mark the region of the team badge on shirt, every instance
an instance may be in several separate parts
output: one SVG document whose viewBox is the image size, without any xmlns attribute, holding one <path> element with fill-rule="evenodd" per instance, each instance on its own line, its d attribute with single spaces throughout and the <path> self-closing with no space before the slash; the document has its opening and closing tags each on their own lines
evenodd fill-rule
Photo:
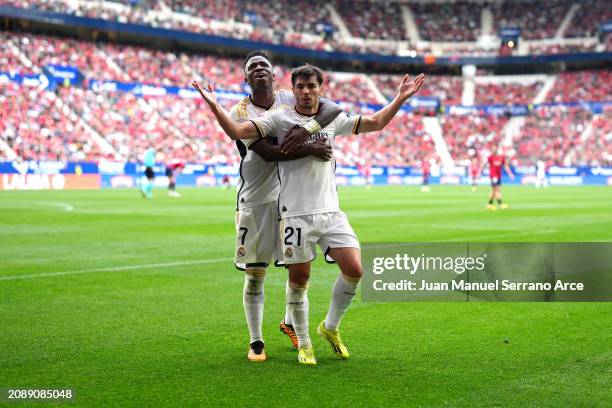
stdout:
<svg viewBox="0 0 612 408">
<path fill-rule="evenodd" d="M 285 257 L 287 258 L 291 258 L 293 256 L 293 252 L 291 248 L 287 248 L 284 254 Z"/>
<path fill-rule="evenodd" d="M 244 246 L 239 246 L 237 250 L 237 257 L 240 258 L 244 257 L 246 253 Z"/>
</svg>

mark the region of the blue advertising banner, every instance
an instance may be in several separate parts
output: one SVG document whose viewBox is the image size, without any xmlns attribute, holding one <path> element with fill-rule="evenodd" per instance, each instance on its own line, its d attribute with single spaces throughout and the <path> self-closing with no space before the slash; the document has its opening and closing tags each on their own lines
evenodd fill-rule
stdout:
<svg viewBox="0 0 612 408">
<path fill-rule="evenodd" d="M 78 176 L 100 176 L 101 188 L 138 187 L 144 178 L 144 166 L 139 163 L 102 161 L 98 163 L 86 162 L 59 162 L 49 161 L 45 162 L 26 161 L 22 162 L 0 162 L 0 176 L 25 176 L 29 175 L 50 176 L 55 175 Z M 355 166 L 346 166 L 338 165 L 336 171 L 337 184 L 343 186 L 372 184 L 377 185 L 420 185 L 423 181 L 421 169 L 417 167 L 383 166 L 372 166 L 368 174 L 364 174 L 363 170 Z M 183 170 L 177 174 L 177 184 L 183 186 L 210 186 L 235 185 L 239 178 L 239 164 L 206 164 L 188 163 Z M 549 184 L 558 186 L 567 185 L 612 185 L 612 167 L 563 167 L 553 166 L 548 169 L 546 177 Z M 433 168 L 429 177 L 429 184 L 466 185 L 472 183 L 466 167 L 459 166 L 454 168 Z M 536 180 L 536 172 L 534 166 L 517 166 L 512 169 L 516 176 L 513 180 L 503 174 L 503 184 L 534 184 Z M 159 163 L 154 166 L 157 186 L 166 187 L 168 182 L 164 164 Z M 490 183 L 487 170 L 477 178 L 477 184 L 486 185 Z"/>
<path fill-rule="evenodd" d="M 17 74 L 6 72 L 0 72 L 0 83 L 6 83 L 10 81 L 18 83 L 18 84 L 30 87 L 35 87 L 52 91 L 56 89 L 57 83 L 54 78 L 49 76 L 45 74 Z"/>
<path fill-rule="evenodd" d="M 84 79 L 84 75 L 80 72 L 78 68 L 73 66 L 51 65 L 47 65 L 43 67 L 43 71 L 48 77 L 52 77 L 58 84 L 69 85 L 80 85 Z"/>
</svg>

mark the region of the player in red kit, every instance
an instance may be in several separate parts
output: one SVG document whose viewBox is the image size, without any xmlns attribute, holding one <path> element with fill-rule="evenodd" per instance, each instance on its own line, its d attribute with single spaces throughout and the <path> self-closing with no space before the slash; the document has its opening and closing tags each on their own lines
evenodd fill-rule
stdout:
<svg viewBox="0 0 612 408">
<path fill-rule="evenodd" d="M 429 192 L 430 190 L 429 183 L 430 167 L 431 167 L 429 162 L 425 157 L 421 162 L 422 182 L 421 192 Z"/>
<path fill-rule="evenodd" d="M 477 180 L 480 174 L 481 168 L 480 157 L 477 155 L 471 159 L 469 170 L 470 171 L 471 183 L 471 189 L 474 193 L 477 189 Z"/>
<path fill-rule="evenodd" d="M 185 163 L 179 160 L 174 160 L 167 164 L 165 169 L 165 173 L 168 178 L 168 196 L 176 198 L 180 198 L 180 194 L 176 190 L 176 175 L 179 171 L 185 167 Z"/>
<path fill-rule="evenodd" d="M 511 179 L 514 179 L 514 175 L 511 170 L 505 158 L 501 149 L 499 149 L 496 153 L 489 156 L 487 162 L 482 162 L 481 171 L 487 163 L 490 168 L 489 175 L 491 182 L 492 189 L 486 209 L 494 211 L 498 209 L 497 208 L 494 203 L 496 199 L 500 209 L 507 209 L 509 205 L 502 203 L 501 187 L 502 175 L 502 168 L 503 166 Z"/>
</svg>

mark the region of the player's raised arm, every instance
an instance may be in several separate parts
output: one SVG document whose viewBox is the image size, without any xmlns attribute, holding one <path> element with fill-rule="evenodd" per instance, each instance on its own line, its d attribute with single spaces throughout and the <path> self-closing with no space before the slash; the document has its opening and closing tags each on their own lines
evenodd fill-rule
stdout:
<svg viewBox="0 0 612 408">
<path fill-rule="evenodd" d="M 343 110 L 335 103 L 321 97 L 318 111 L 314 119 L 311 120 L 303 125 L 290 129 L 285 135 L 281 147 L 281 152 L 284 154 L 289 154 L 295 152 L 299 147 L 304 145 L 309 136 L 317 132 L 331 123 Z"/>
<path fill-rule="evenodd" d="M 396 97 L 386 106 L 372 115 L 363 116 L 357 130 L 358 133 L 363 133 L 377 131 L 383 129 L 397 113 L 403 103 L 417 92 L 423 83 L 425 78 L 425 74 L 420 74 L 412 80 L 409 75 L 405 75 L 400 84 Z"/>
<path fill-rule="evenodd" d="M 197 81 L 193 81 L 192 84 L 199 92 L 202 97 L 206 102 L 217 119 L 218 122 L 225 132 L 232 140 L 241 139 L 248 139 L 258 137 L 259 134 L 254 124 L 250 121 L 239 123 L 234 121 L 229 114 L 218 102 L 214 90 L 210 84 L 208 84 L 208 89 L 205 91 Z"/>
</svg>

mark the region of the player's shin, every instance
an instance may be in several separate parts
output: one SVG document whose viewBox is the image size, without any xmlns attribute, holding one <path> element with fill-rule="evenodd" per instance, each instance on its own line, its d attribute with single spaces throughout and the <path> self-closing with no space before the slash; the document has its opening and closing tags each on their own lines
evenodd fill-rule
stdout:
<svg viewBox="0 0 612 408">
<path fill-rule="evenodd" d="M 325 328 L 333 331 L 337 330 L 342 318 L 355 295 L 360 279 L 347 276 L 341 273 L 334 285 L 332 290 L 330 306 L 325 321 Z"/>
<path fill-rule="evenodd" d="M 307 295 L 308 285 L 307 282 L 304 286 L 289 282 L 287 293 L 287 304 L 292 316 L 293 326 L 295 332 L 298 338 L 298 343 L 300 348 L 306 346 L 311 346 L 311 341 L 309 335 L 308 321 L 309 313 L 309 304 Z"/>
<path fill-rule="evenodd" d="M 262 330 L 262 325 L 264 305 L 264 288 L 265 268 L 247 268 L 245 274 L 245 281 L 243 289 L 243 303 L 247 322 L 250 336 L 250 342 L 263 341 Z"/>
</svg>

